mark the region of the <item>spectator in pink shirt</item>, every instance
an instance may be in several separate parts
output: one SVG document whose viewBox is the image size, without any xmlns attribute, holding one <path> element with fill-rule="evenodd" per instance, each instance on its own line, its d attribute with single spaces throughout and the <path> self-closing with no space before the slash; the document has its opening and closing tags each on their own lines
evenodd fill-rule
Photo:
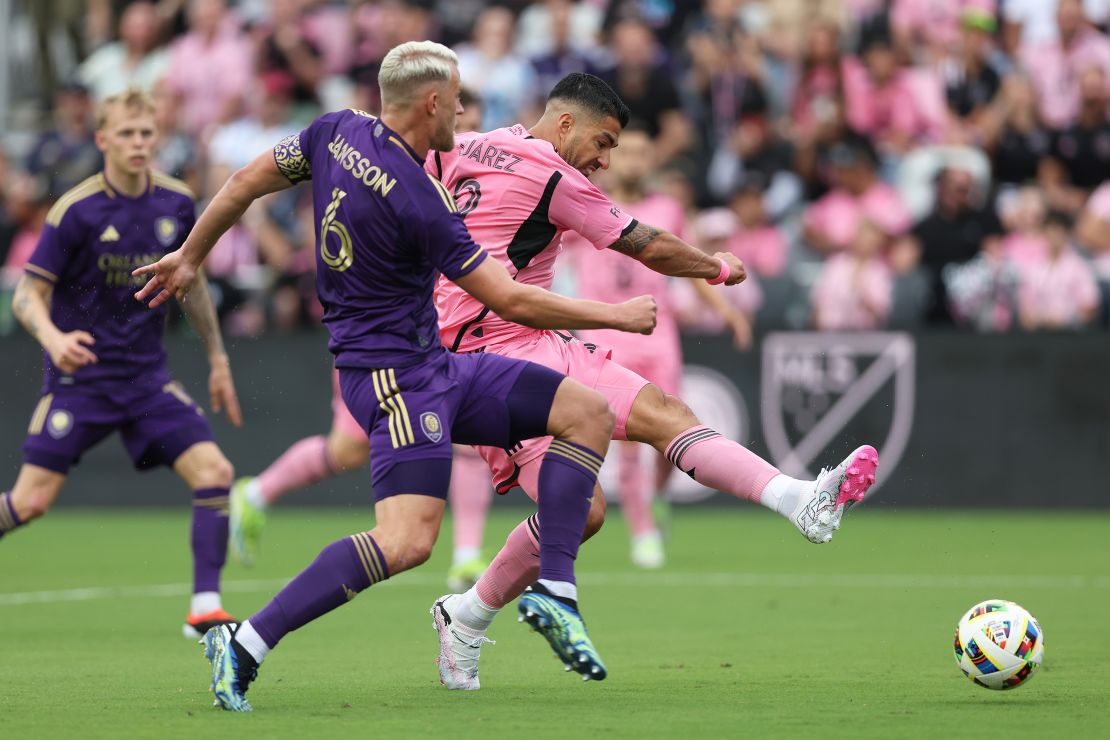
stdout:
<svg viewBox="0 0 1110 740">
<path fill-rule="evenodd" d="M 890 239 L 878 225 L 865 218 L 860 221 L 848 251 L 831 256 L 826 262 L 812 291 L 812 304 L 815 327 L 824 331 L 861 330 L 874 330 L 885 326 L 890 312 L 893 298 L 893 280 L 890 268 L 882 257 Z"/>
<path fill-rule="evenodd" d="M 1060 38 L 1055 40 L 1021 48 L 1020 56 L 1021 62 L 1033 79 L 1040 101 L 1041 117 L 1052 128 L 1063 128 L 1075 122 L 1080 112 L 1080 77 L 1083 70 L 1090 67 L 1102 69 L 1105 79 L 1110 79 L 1110 39 L 1090 26 L 1085 17 L 1081 0 L 1059 0 L 1056 15 Z"/>
<path fill-rule="evenodd" d="M 1019 318 L 1023 328 L 1030 331 L 1037 330 L 1079 329 L 1090 323 L 1097 314 L 1100 302 L 1099 291 L 1092 267 L 1069 244 L 1070 219 L 1065 215 L 1052 212 L 1046 221 L 1044 232 L 1049 249 L 1044 260 L 1026 265 L 1020 272 L 1018 295 Z"/>
<path fill-rule="evenodd" d="M 1081 103 L 1079 115 L 1075 123 L 1056 133 L 1053 137 L 1050 156 L 1042 161 L 1039 170 L 1039 179 L 1046 192 L 1051 207 L 1075 216 L 1080 212 L 1091 192 L 1105 180 L 1110 169 L 1110 118 L 1107 114 L 1107 76 L 1098 67 L 1088 67 L 1082 71 L 1079 82 Z"/>
<path fill-rule="evenodd" d="M 915 145 L 939 139 L 942 130 L 944 107 L 942 88 L 930 69 L 907 69 L 901 66 L 890 40 L 878 34 L 867 40 L 860 59 L 846 59 L 842 68 L 847 120 L 852 129 L 875 140 L 881 151 L 902 154 Z"/>
<path fill-rule="evenodd" d="M 1026 186 L 1007 199 L 1000 216 L 1008 232 L 1002 241 L 1003 252 L 1006 258 L 1018 266 L 1040 263 L 1045 259 L 1049 249 L 1044 229 L 1046 212 L 1046 207 L 1043 195 L 1037 186 Z"/>
<path fill-rule="evenodd" d="M 890 12 L 891 28 L 899 48 L 905 52 L 911 52 L 922 46 L 936 50 L 956 44 L 960 35 L 960 21 L 968 10 L 993 14 L 996 3 L 991 0 L 893 0 Z"/>
<path fill-rule="evenodd" d="M 845 249 L 856 235 L 860 220 L 866 217 L 892 236 L 899 236 L 911 227 L 911 217 L 897 192 L 878 178 L 874 154 L 865 140 L 855 137 L 849 137 L 831 148 L 828 155 L 833 189 L 808 208 L 804 220 L 805 241 L 818 251 L 829 253 Z"/>
<path fill-rule="evenodd" d="M 203 135 L 211 125 L 229 122 L 237 116 L 251 84 L 254 68 L 251 46 L 240 30 L 235 18 L 228 12 L 224 0 L 191 0 L 189 7 L 189 32 L 179 39 L 172 48 L 168 80 L 172 88 L 181 95 L 183 127 L 194 135 Z"/>
<path fill-rule="evenodd" d="M 729 205 L 737 220 L 737 227 L 728 240 L 727 249 L 741 259 L 749 272 L 753 272 L 762 277 L 771 277 L 780 275 L 785 267 L 788 247 L 785 237 L 780 229 L 768 220 L 764 200 L 763 184 L 758 178 L 749 178 L 731 197 Z"/>
</svg>

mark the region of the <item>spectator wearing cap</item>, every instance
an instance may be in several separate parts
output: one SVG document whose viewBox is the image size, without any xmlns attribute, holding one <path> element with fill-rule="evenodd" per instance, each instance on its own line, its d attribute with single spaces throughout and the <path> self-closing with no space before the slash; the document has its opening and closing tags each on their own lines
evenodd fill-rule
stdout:
<svg viewBox="0 0 1110 740">
<path fill-rule="evenodd" d="M 43 192 L 49 197 L 56 199 L 102 168 L 102 155 L 95 142 L 94 109 L 88 90 L 80 82 L 72 81 L 58 88 L 53 100 L 53 125 L 38 137 L 26 162 L 26 170 L 41 180 Z"/>
<path fill-rule="evenodd" d="M 254 69 L 252 49 L 248 41 L 243 35 L 236 20 L 228 11 L 224 0 L 190 0 L 188 11 L 189 31 L 174 44 L 170 53 L 170 67 L 166 78 L 172 89 L 181 96 L 182 127 L 194 136 L 206 134 L 209 127 L 232 121 L 241 112 L 242 102 L 250 89 Z"/>
<path fill-rule="evenodd" d="M 736 219 L 736 228 L 727 241 L 727 249 L 743 261 L 749 273 L 753 272 L 762 277 L 775 277 L 782 274 L 786 264 L 788 245 L 782 230 L 768 219 L 765 203 L 764 183 L 758 176 L 747 180 L 734 192 L 729 201 L 729 207 Z M 710 221 L 709 226 L 715 225 Z"/>
<path fill-rule="evenodd" d="M 938 67 L 945 90 L 945 95 L 949 113 L 959 124 L 961 139 L 967 141 L 979 141 L 982 137 L 981 124 L 1001 86 L 1001 76 L 992 63 L 992 35 L 996 27 L 995 17 L 988 12 L 976 9 L 969 9 L 961 16 L 959 40 L 953 44 L 956 53 L 944 57 Z"/>
<path fill-rule="evenodd" d="M 134 86 L 149 92 L 165 74 L 169 66 L 169 54 L 159 43 L 160 28 L 157 11 L 153 3 L 142 0 L 128 5 L 121 16 L 119 24 L 119 41 L 107 44 L 94 51 L 78 68 L 77 76 L 89 89 L 95 99 L 99 100 Z"/>
<path fill-rule="evenodd" d="M 973 174 L 953 167 L 941 171 L 937 178 L 937 193 L 933 211 L 913 228 L 911 238 L 913 247 L 919 257 L 920 263 L 928 272 L 932 285 L 932 305 L 927 318 L 933 324 L 950 324 L 954 316 L 949 312 L 944 272 L 948 266 L 964 264 L 982 252 L 989 251 L 1001 254 L 1002 225 L 992 206 L 988 203 L 980 205 L 984 198 L 975 191 Z"/>
<path fill-rule="evenodd" d="M 827 156 L 832 190 L 808 207 L 804 219 L 804 235 L 807 243 L 819 252 L 830 253 L 845 249 L 857 233 L 860 220 L 866 217 L 890 236 L 903 235 L 911 226 L 911 217 L 897 191 L 878 177 L 875 156 L 867 141 L 857 136 L 850 136 L 831 147 Z"/>
<path fill-rule="evenodd" d="M 857 230 L 846 251 L 831 256 L 824 264 L 812 290 L 811 297 L 814 323 L 817 329 L 825 331 L 874 330 L 885 326 L 890 313 L 893 299 L 893 276 L 883 256 L 891 238 L 880 227 L 866 218 L 859 220 Z"/>
<path fill-rule="evenodd" d="M 925 68 L 907 69 L 900 64 L 890 39 L 882 35 L 874 35 L 867 40 L 859 59 L 849 58 L 844 61 L 843 74 L 847 122 L 852 129 L 871 138 L 884 154 L 901 155 L 912 147 L 939 140 L 943 131 L 944 101 L 941 85 L 931 70 Z"/>
<path fill-rule="evenodd" d="M 1110 78 L 1110 39 L 1089 25 L 1085 17 L 1081 0 L 1059 0 L 1056 12 L 1058 38 L 1035 45 L 1022 46 L 1020 60 L 1031 76 L 1039 98 L 1041 117 L 1050 128 L 1063 129 L 1075 123 L 1080 112 L 1081 102 L 1080 80 L 1085 70 L 1094 66 L 1102 71 L 1104 80 Z"/>
<path fill-rule="evenodd" d="M 1075 215 L 1079 213 L 1092 191 L 1102 183 L 1110 172 L 1110 118 L 1107 113 L 1107 79 L 1101 68 L 1089 67 L 1083 71 L 1079 82 L 1081 103 L 1080 112 L 1075 123 L 1058 132 L 1053 136 L 1050 156 L 1040 162 L 1039 179 L 1045 190 L 1051 208 Z"/>
<path fill-rule="evenodd" d="M 1065 214 L 1050 211 L 1044 226 L 1045 241 L 1048 247 L 1043 259 L 1026 264 L 1019 271 L 1018 308 L 1021 325 L 1027 331 L 1040 330 L 1080 329 L 1090 324 L 1097 315 L 1100 303 L 1099 289 L 1091 265 L 1076 252 L 1069 242 L 1071 219 Z"/>
<path fill-rule="evenodd" d="M 664 166 L 689 147 L 693 140 L 693 130 L 688 117 L 682 109 L 679 93 L 670 73 L 661 61 L 661 50 L 650 27 L 636 17 L 629 17 L 615 24 L 610 33 L 609 46 L 613 56 L 613 67 L 601 75 L 614 89 L 630 109 L 632 118 L 639 121 L 653 138 L 658 166 Z"/>
</svg>

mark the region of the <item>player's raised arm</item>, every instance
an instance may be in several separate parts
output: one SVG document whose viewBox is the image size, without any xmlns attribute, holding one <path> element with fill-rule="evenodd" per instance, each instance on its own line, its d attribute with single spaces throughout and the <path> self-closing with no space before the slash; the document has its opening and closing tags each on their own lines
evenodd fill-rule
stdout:
<svg viewBox="0 0 1110 740">
<path fill-rule="evenodd" d="M 278 167 L 274 150 L 266 150 L 247 165 L 234 173 L 215 196 L 201 215 L 180 249 L 166 255 L 156 263 L 138 268 L 132 273 L 137 276 L 148 274 L 153 276 L 135 295 L 137 300 L 144 301 L 150 298 L 150 307 L 155 308 L 175 296 L 180 301 L 194 284 L 198 269 L 219 238 L 241 217 L 253 201 L 263 196 L 292 186 L 296 182 Z"/>
<path fill-rule="evenodd" d="M 656 324 L 656 303 L 653 297 L 645 295 L 620 304 L 571 299 L 534 286 L 515 282 L 501 264 L 491 259 L 486 259 L 472 271 L 453 281 L 505 320 L 539 329 L 613 329 L 634 333 L 651 334 Z"/>
</svg>

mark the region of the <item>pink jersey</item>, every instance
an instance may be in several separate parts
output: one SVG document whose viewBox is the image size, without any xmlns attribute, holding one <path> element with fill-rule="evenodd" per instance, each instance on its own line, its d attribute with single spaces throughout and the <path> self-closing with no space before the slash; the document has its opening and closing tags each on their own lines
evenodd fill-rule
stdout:
<svg viewBox="0 0 1110 740">
<path fill-rule="evenodd" d="M 654 271 L 626 255 L 607 249 L 597 251 L 591 243 L 577 233 L 568 233 L 563 236 L 563 245 L 570 256 L 580 298 L 613 303 L 626 301 L 641 295 L 653 295 L 657 301 L 657 327 L 649 337 L 612 330 L 597 330 L 579 333 L 588 341 L 610 348 L 624 345 L 630 342 L 642 345 L 646 351 L 656 351 L 664 343 L 677 344 L 678 334 L 674 310 L 668 298 L 670 278 Z M 617 206 L 636 217 L 648 215 L 653 226 L 669 231 L 681 237 L 685 230 L 685 215 L 681 204 L 675 199 L 663 194 L 652 194 L 633 205 L 617 201 Z"/>
<path fill-rule="evenodd" d="M 516 281 L 550 289 L 554 275 L 554 263 L 561 249 L 560 238 L 564 231 L 575 231 L 600 251 L 610 246 L 634 220 L 615 205 L 583 175 L 560 158 L 549 141 L 533 138 L 522 124 L 485 133 L 470 132 L 456 136 L 456 149 L 446 153 L 430 152 L 425 170 L 439 178 L 452 194 L 474 240 L 507 268 Z M 436 289 L 436 302 L 440 317 L 441 341 L 453 351 L 471 351 L 487 345 L 533 334 L 533 330 L 503 320 L 457 286 L 441 277 Z"/>
</svg>

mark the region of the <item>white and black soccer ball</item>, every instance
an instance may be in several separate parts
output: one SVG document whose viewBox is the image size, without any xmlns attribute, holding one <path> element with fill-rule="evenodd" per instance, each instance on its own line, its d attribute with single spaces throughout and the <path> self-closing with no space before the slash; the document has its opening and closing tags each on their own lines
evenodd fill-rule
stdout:
<svg viewBox="0 0 1110 740">
<path fill-rule="evenodd" d="M 1036 619 L 1024 608 L 1011 601 L 992 599 L 974 605 L 958 623 L 954 643 L 955 658 L 961 671 L 977 685 L 990 689 L 1003 690 L 1015 688 L 1028 682 L 1044 660 L 1044 633 Z"/>
</svg>

